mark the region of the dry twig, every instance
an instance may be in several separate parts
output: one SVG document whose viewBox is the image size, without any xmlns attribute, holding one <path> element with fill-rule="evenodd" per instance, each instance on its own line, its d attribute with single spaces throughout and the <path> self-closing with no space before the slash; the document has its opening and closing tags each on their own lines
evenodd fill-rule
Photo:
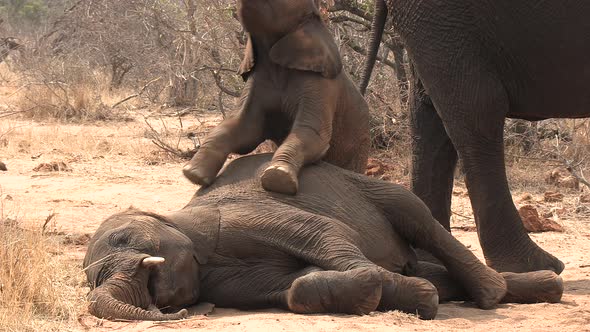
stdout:
<svg viewBox="0 0 590 332">
<path fill-rule="evenodd" d="M 151 80 L 142 87 L 139 92 L 126 97 L 121 100 L 113 105 L 111 108 L 112 109 L 116 108 L 116 107 L 125 102 L 131 99 L 141 96 L 150 85 L 160 80 L 161 78 L 162 77 L 158 77 L 156 78 Z"/>
</svg>

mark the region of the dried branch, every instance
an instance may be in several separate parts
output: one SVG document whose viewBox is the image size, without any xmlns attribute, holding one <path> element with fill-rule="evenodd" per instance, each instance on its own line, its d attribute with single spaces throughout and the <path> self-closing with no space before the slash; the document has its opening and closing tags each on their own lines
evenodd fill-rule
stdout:
<svg viewBox="0 0 590 332">
<path fill-rule="evenodd" d="M 211 70 L 211 72 L 214 78 L 215 82 L 217 86 L 222 92 L 227 94 L 233 97 L 240 97 L 241 93 L 239 91 L 235 91 L 230 89 L 226 87 L 222 84 L 221 76 L 220 76 L 218 71 L 216 70 Z"/>
<path fill-rule="evenodd" d="M 169 154 L 181 159 L 186 160 L 190 160 L 194 154 L 198 151 L 198 146 L 194 149 L 186 150 L 179 149 L 178 147 L 173 147 L 167 143 L 162 140 L 159 133 L 153 127 L 145 117 L 144 121 L 149 128 L 150 131 L 149 134 L 152 143 Z"/>
<path fill-rule="evenodd" d="M 222 97 L 222 91 L 219 91 L 218 96 L 217 103 L 218 101 L 218 108 L 219 110 L 222 114 L 223 119 L 226 119 L 226 114 L 223 106 Z"/>
<path fill-rule="evenodd" d="M 560 147 L 560 140 L 559 136 L 556 136 L 554 145 L 557 156 L 562 162 L 570 174 L 580 182 L 587 186 L 589 189 L 590 187 L 590 183 L 582 176 L 575 171 L 575 165 L 563 155 L 563 154 Z M 568 147 L 566 146 L 567 147 L 563 150 L 566 151 Z"/>
<path fill-rule="evenodd" d="M 570 174 L 580 182 L 587 186 L 589 188 L 590 188 L 590 184 L 583 176 L 583 175 L 578 174 L 571 165 L 569 161 L 565 159 L 564 160 L 564 164 L 566 165 L 565 169 L 566 168 Z"/>
<path fill-rule="evenodd" d="M 139 92 L 126 97 L 121 100 L 113 105 L 111 108 L 112 109 L 116 108 L 116 107 L 125 102 L 130 100 L 131 99 L 141 96 L 146 90 L 150 85 L 160 80 L 162 78 L 160 77 L 153 79 L 147 83 L 141 88 Z"/>
</svg>

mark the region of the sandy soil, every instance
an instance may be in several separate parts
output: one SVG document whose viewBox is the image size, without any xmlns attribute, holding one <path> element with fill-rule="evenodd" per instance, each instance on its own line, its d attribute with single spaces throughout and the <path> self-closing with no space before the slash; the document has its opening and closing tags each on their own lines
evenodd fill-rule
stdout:
<svg viewBox="0 0 590 332">
<path fill-rule="evenodd" d="M 162 158 L 155 162 L 145 156 L 152 156 L 154 148 L 144 136 L 140 124 L 112 125 L 90 128 L 78 126 L 25 124 L 13 122 L 5 144 L 0 144 L 0 159 L 8 165 L 8 172 L 0 172 L 0 186 L 4 210 L 16 215 L 30 227 L 41 227 L 51 213 L 55 214 L 48 226 L 53 231 L 62 235 L 67 243 L 65 257 L 80 267 L 85 251 L 85 245 L 71 244 L 72 239 L 84 243 L 84 234 L 91 234 L 105 217 L 133 205 L 138 208 L 160 211 L 182 208 L 196 188 L 181 176 L 181 163 Z M 567 266 L 562 275 L 565 281 L 565 293 L 560 304 L 534 304 L 528 305 L 504 304 L 493 310 L 480 310 L 469 303 L 446 303 L 441 305 L 437 318 L 433 321 L 422 321 L 412 316 L 395 312 L 375 313 L 363 317 L 346 315 L 298 315 L 277 310 L 246 312 L 231 309 L 209 308 L 202 305 L 192 310 L 196 314 L 186 321 L 161 323 L 141 322 L 112 322 L 99 320 L 85 313 L 80 316 L 76 325 L 62 327 L 66 330 L 85 330 L 158 331 L 200 329 L 223 331 L 302 331 L 416 330 L 510 330 L 519 329 L 533 331 L 590 331 L 590 216 L 572 212 L 582 204 L 578 202 L 579 192 L 567 192 L 565 202 L 543 203 L 541 191 L 531 191 L 540 211 L 549 211 L 551 207 L 564 208 L 567 212 L 557 221 L 566 228 L 564 233 L 543 233 L 531 235 L 537 243 L 563 260 Z M 470 206 L 463 187 L 459 186 L 455 193 L 453 210 L 459 214 L 452 220 L 455 227 L 468 229 L 473 223 Z M 66 161 L 72 170 L 68 172 L 36 172 L 32 170 L 41 162 Z M 475 232 L 456 229 L 454 235 L 482 258 Z M 35 144 L 30 142 L 48 132 L 52 134 Z M 94 142 L 91 146 L 79 144 L 81 140 Z M 62 148 L 55 150 L 57 142 Z M 515 198 L 523 193 L 515 192 Z M 104 145 L 110 146 L 105 152 Z M 200 314 L 211 311 L 205 316 Z"/>
</svg>

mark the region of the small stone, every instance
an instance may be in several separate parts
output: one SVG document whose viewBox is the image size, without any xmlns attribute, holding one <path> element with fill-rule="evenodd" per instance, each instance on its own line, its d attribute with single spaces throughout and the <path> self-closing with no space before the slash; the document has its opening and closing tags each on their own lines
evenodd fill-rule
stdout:
<svg viewBox="0 0 590 332">
<path fill-rule="evenodd" d="M 518 201 L 523 202 L 528 201 L 532 201 L 533 199 L 533 198 L 532 194 L 525 192 L 526 193 L 522 193 L 518 199 Z"/>
<path fill-rule="evenodd" d="M 563 176 L 561 174 L 562 170 L 558 168 L 557 168 L 545 174 L 545 182 L 548 184 L 557 184 L 559 179 Z"/>
<path fill-rule="evenodd" d="M 562 177 L 558 182 L 558 185 L 561 187 L 573 189 L 579 189 L 579 180 L 576 178 L 572 176 Z"/>
<path fill-rule="evenodd" d="M 575 177 L 571 175 L 564 175 L 568 173 L 567 169 L 559 168 L 555 168 L 555 169 L 545 174 L 545 181 L 547 184 L 554 185 L 560 187 L 574 189 L 579 189 L 579 180 Z"/>
<path fill-rule="evenodd" d="M 553 214 L 552 215 L 560 217 L 564 216 L 567 212 L 567 209 L 563 207 L 554 207 L 549 211 Z"/>
<path fill-rule="evenodd" d="M 33 169 L 33 171 L 38 172 L 71 172 L 72 170 L 70 166 L 69 165 L 62 161 L 57 162 L 55 161 L 51 161 L 53 162 L 46 163 L 42 163 L 37 166 Z"/>
<path fill-rule="evenodd" d="M 563 194 L 556 192 L 548 191 L 544 193 L 544 201 L 547 202 L 559 202 L 563 200 Z"/>
<path fill-rule="evenodd" d="M 525 205 L 520 207 L 518 211 L 523 223 L 525 229 L 529 232 L 544 232 L 548 231 L 563 232 L 563 227 L 556 222 L 550 219 L 540 217 L 538 211 L 534 206 L 530 205 Z"/>
<path fill-rule="evenodd" d="M 7 171 L 7 167 L 6 167 L 5 163 L 4 163 L 0 161 L 0 171 Z"/>
</svg>

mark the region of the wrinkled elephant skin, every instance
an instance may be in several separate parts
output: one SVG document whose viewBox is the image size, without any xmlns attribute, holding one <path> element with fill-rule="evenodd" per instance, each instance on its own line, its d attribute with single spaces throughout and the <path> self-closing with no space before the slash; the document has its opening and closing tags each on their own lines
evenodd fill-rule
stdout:
<svg viewBox="0 0 590 332">
<path fill-rule="evenodd" d="M 210 186 L 230 153 L 247 154 L 267 138 L 279 145 L 271 163 L 260 179 L 262 187 L 269 191 L 295 195 L 299 189 L 298 175 L 302 166 L 321 160 L 358 172 L 364 172 L 370 146 L 368 106 L 354 84 L 342 70 L 341 58 L 333 38 L 321 19 L 316 2 L 309 0 L 240 0 L 238 4 L 238 14 L 248 36 L 245 54 L 239 72 L 247 82 L 242 94 L 242 108 L 232 117 L 225 120 L 209 134 L 197 152 L 183 170 L 184 174 L 192 183 Z"/>
<path fill-rule="evenodd" d="M 367 63 L 360 88 L 364 92 L 373 67 L 387 16 L 392 16 L 393 25 L 405 44 L 411 62 L 413 75 L 409 105 L 413 138 L 412 189 L 430 208 L 435 218 L 450 230 L 451 201 L 454 171 L 458 156 L 462 160 L 480 241 L 488 265 L 499 271 L 522 272 L 549 269 L 559 273 L 565 268 L 563 263 L 536 245 L 525 231 L 510 194 L 504 165 L 503 130 L 505 117 L 531 120 L 590 117 L 590 111 L 590 2 L 583 0 L 534 2 L 505 0 L 491 1 L 437 1 L 377 0 Z"/>
<path fill-rule="evenodd" d="M 187 313 L 160 313 L 157 308 L 179 309 L 201 300 L 220 306 L 246 309 L 277 307 L 300 313 L 335 313 L 366 314 L 375 310 L 401 310 L 430 320 L 436 316 L 439 300 L 471 299 L 482 309 L 494 308 L 499 301 L 510 300 L 517 302 L 559 301 L 563 288 L 561 278 L 551 271 L 503 276 L 483 264 L 434 219 L 425 204 L 405 188 L 339 168 L 324 161 L 301 170 L 298 195 L 292 196 L 268 192 L 259 187 L 258 178 L 273 161 L 271 153 L 241 157 L 230 163 L 211 186 L 199 189 L 190 202 L 181 210 L 160 215 L 134 210 L 116 214 L 103 222 L 91 240 L 84 265 L 92 289 L 90 313 L 112 319 L 178 319 Z M 418 261 L 413 247 L 432 252 L 445 266 Z"/>
</svg>

